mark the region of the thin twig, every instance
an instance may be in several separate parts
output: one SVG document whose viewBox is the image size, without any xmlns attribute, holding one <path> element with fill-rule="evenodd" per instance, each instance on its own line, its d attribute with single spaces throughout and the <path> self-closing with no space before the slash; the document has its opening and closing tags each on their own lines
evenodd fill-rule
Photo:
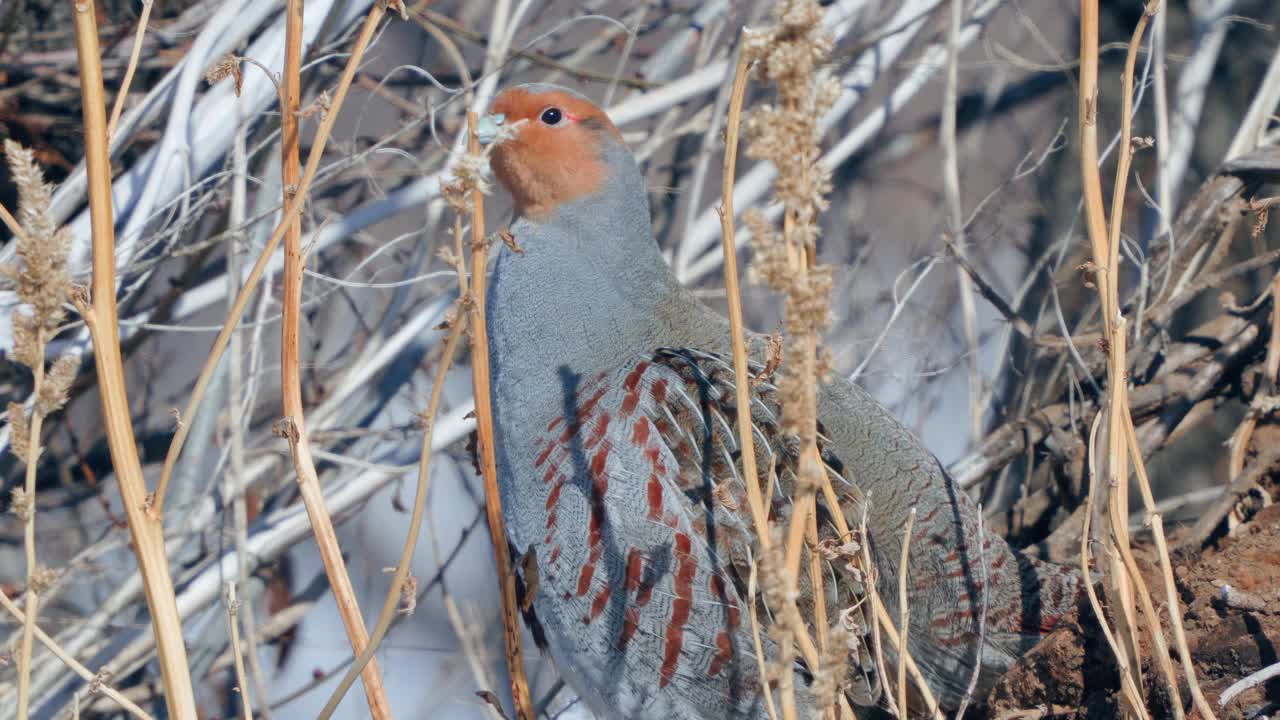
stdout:
<svg viewBox="0 0 1280 720">
<path fill-rule="evenodd" d="M 283 423 L 301 496 L 312 524 L 317 546 L 353 653 L 365 653 L 370 647 L 369 636 L 331 518 L 325 504 L 307 433 L 301 390 L 301 366 L 299 350 L 304 259 L 302 252 L 300 219 L 296 216 L 285 221 L 284 242 L 285 260 L 281 332 L 281 386 Z M 280 87 L 281 103 L 281 178 L 285 204 L 296 207 L 299 203 L 299 114 L 301 98 L 301 54 L 303 23 L 303 0 L 287 0 L 286 11 L 285 65 Z M 391 718 L 391 710 L 377 662 L 371 660 L 363 669 L 363 683 L 370 712 L 373 718 Z"/>
<path fill-rule="evenodd" d="M 487 244 L 484 235 L 483 194 L 473 190 L 472 237 L 472 291 L 470 297 L 471 323 L 471 352 L 477 432 L 477 444 L 483 473 L 487 515 L 499 578 L 504 634 L 505 654 L 517 720 L 534 720 L 527 678 L 524 671 L 520 622 L 515 594 L 515 576 L 511 566 L 498 486 L 490 393 L 489 361 L 485 310 L 486 298 Z M 480 154 L 476 113 L 468 112 L 469 151 L 474 155 Z"/>
<path fill-rule="evenodd" d="M 766 677 L 769 665 L 764 654 L 761 638 L 760 627 L 755 599 L 758 585 L 758 565 L 753 558 L 750 564 L 748 584 L 748 606 L 751 623 L 754 651 L 761 677 Z M 770 720 L 777 720 L 777 713 L 772 693 L 767 688 L 767 683 L 762 692 Z"/>
<path fill-rule="evenodd" d="M 1090 550 L 1090 525 L 1094 510 L 1096 469 L 1096 437 L 1104 413 L 1096 413 L 1091 427 L 1089 439 L 1088 483 L 1085 511 L 1083 515 L 1080 551 L 1080 564 L 1084 588 L 1101 630 L 1113 654 L 1117 658 L 1123 695 L 1131 705 L 1141 706 L 1141 694 L 1138 690 L 1130 673 L 1129 665 L 1121 660 L 1123 653 L 1109 624 L 1091 580 L 1092 572 Z"/>
<path fill-rule="evenodd" d="M 141 720 L 152 720 L 151 716 L 116 690 L 102 681 L 100 677 L 71 656 L 37 625 L 34 631 L 35 636 L 46 648 L 84 680 L 129 712 Z M 4 593 L 0 591 L 0 605 L 20 623 L 26 623 L 26 614 Z"/>
<path fill-rule="evenodd" d="M 1275 663 L 1260 670 L 1238 681 L 1227 688 L 1219 697 L 1219 706 L 1224 707 L 1240 694 L 1269 680 L 1280 675 L 1280 663 Z"/>
<path fill-rule="evenodd" d="M 323 153 L 354 77 L 380 21 L 386 10 L 385 2 L 374 2 L 368 13 L 335 89 L 332 102 L 315 134 L 301 180 L 283 212 L 280 223 L 263 248 L 210 350 L 181 418 L 193 418 L 201 402 L 231 335 L 289 225 L 297 218 L 319 167 Z M 151 504 L 152 515 L 157 516 L 162 512 L 167 488 L 189 431 L 190 423 L 182 422 L 178 426 L 166 456 L 160 479 Z"/>
<path fill-rule="evenodd" d="M 115 243 L 102 70 L 95 3 L 91 0 L 80 0 L 74 4 L 73 18 L 79 63 L 92 245 L 92 306 L 80 308 L 91 335 L 103 416 L 110 454 L 144 585 L 155 638 L 169 716 L 182 720 L 195 719 L 196 710 L 179 615 L 165 548 L 161 515 L 146 512 L 147 491 L 133 431 L 120 348 L 115 276 Z"/>
<path fill-rule="evenodd" d="M 750 394 L 751 387 L 737 265 L 733 203 L 733 192 L 742 109 L 750 60 L 747 54 L 739 51 L 726 121 L 721 205 L 718 211 L 722 222 L 722 241 L 725 257 L 723 272 L 724 276 L 735 380 L 736 406 L 740 454 L 749 507 L 752 514 L 754 530 L 763 550 L 767 551 L 772 542 L 756 464 Z"/>
<path fill-rule="evenodd" d="M 41 403 L 37 401 L 33 405 L 29 428 L 25 462 L 24 489 L 27 506 L 23 520 L 23 540 L 26 563 L 26 616 L 19 650 L 18 719 L 25 720 L 29 717 L 29 699 L 34 628 L 39 609 L 40 592 L 37 581 L 38 565 L 35 531 L 35 520 L 37 508 L 36 479 L 44 414 L 41 408 Z M 45 330 L 39 327 L 36 331 L 33 374 L 33 386 L 31 397 L 39 399 L 45 375 Z"/>
<path fill-rule="evenodd" d="M 979 503 L 977 509 L 978 526 L 977 533 L 978 562 L 980 570 L 979 620 L 977 644 L 977 653 L 973 670 L 970 680 L 953 720 L 962 720 L 975 690 L 981 673 L 983 656 L 986 638 L 986 628 L 988 612 L 988 579 L 987 562 L 985 554 L 985 534 L 983 505 Z"/>
<path fill-rule="evenodd" d="M 951 0 L 946 59 L 947 64 L 940 133 L 940 142 L 943 152 L 943 182 L 947 213 L 948 244 L 959 259 L 965 257 L 965 224 L 960 186 L 957 139 L 957 99 L 959 36 L 963 22 L 964 4 L 962 0 Z M 982 383 L 973 274 L 971 266 L 965 261 L 957 270 L 957 278 L 966 347 L 966 364 L 969 370 L 970 426 L 971 439 L 975 444 L 981 440 L 983 425 Z"/>
<path fill-rule="evenodd" d="M 241 717 L 245 720 L 252 720 L 252 712 L 245 669 L 243 652 L 240 639 L 238 616 L 240 602 L 236 595 L 236 583 L 232 581 L 227 583 L 224 598 L 227 614 L 237 691 L 241 706 Z"/>
<path fill-rule="evenodd" d="M 255 397 L 253 391 L 245 392 L 242 362 L 242 332 L 238 329 L 232 334 L 227 361 L 227 381 L 230 389 L 227 406 L 229 421 L 229 470 L 224 497 L 231 497 L 235 551 L 237 559 L 237 581 L 242 588 L 249 588 L 250 562 L 248 547 L 248 526 L 246 490 L 244 397 Z M 237 98 L 237 120 L 240 125 L 233 140 L 232 153 L 233 173 L 228 217 L 231 228 L 242 228 L 245 219 L 247 203 L 247 153 L 246 144 L 248 128 L 243 119 Z M 241 615 L 250 676 L 253 682 L 253 697 L 265 704 L 267 695 L 265 678 L 258 653 L 258 637 L 257 622 L 250 599 L 249 610 Z M 234 300 L 241 271 L 241 255 L 239 244 L 244 240 L 244 231 L 228 234 L 226 251 L 227 265 L 226 279 L 228 284 L 226 299 L 228 310 Z"/>
<path fill-rule="evenodd" d="M 153 6 L 153 0 L 143 0 L 142 7 L 135 33 L 134 40 L 125 74 L 118 91 L 109 123 L 107 129 L 108 142 L 114 137 L 127 95 L 139 61 L 146 29 Z"/>
<path fill-rule="evenodd" d="M 423 416 L 424 428 L 418 466 L 418 478 L 414 504 L 404 545 L 377 623 L 367 647 L 360 653 L 337 686 L 319 715 L 317 720 L 328 720 L 361 670 L 372 658 L 395 618 L 411 565 L 420 531 L 429 488 L 432 440 L 445 379 L 451 366 L 461 336 L 467 325 L 467 315 L 462 312 L 456 312 L 452 321 L 432 387 L 429 403 Z M 462 265 L 464 255 L 455 255 L 460 285 L 467 283 L 465 269 Z M 455 233 L 460 242 L 461 226 L 455 226 Z M 466 296 L 464 291 L 460 296 L 458 310 Z"/>
<path fill-rule="evenodd" d="M 898 567 L 898 589 L 900 636 L 900 646 L 906 646 L 908 642 L 909 620 L 908 583 L 907 584 L 910 541 L 916 515 L 916 508 L 912 507 L 909 511 L 903 533 L 900 561 Z M 904 720 L 908 718 L 906 663 L 900 658 L 897 664 L 897 694 L 900 717 Z"/>
</svg>

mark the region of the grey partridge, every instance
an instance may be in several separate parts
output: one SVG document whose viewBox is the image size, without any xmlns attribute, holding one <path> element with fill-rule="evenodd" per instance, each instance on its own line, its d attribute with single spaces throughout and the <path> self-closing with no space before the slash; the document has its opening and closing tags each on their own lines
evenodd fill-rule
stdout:
<svg viewBox="0 0 1280 720">
<path fill-rule="evenodd" d="M 679 285 L 652 237 L 645 178 L 619 132 L 603 111 L 576 92 L 536 83 L 504 90 L 481 122 L 482 143 L 495 140 L 489 163 L 498 181 L 514 198 L 517 216 L 510 229 L 521 252 L 505 246 L 497 257 L 486 302 L 499 481 L 509 539 L 519 553 L 531 552 L 539 572 L 533 607 L 563 680 L 602 718 L 765 718 L 760 668 L 752 645 L 746 583 L 755 542 L 738 455 L 734 383 L 727 321 Z M 907 574 L 911 591 L 909 649 L 942 707 L 955 707 L 979 664 L 981 692 L 1074 604 L 1080 585 L 1078 573 L 1013 552 L 1002 538 L 988 534 L 979 548 L 977 508 L 918 439 L 857 385 L 838 379 L 820 386 L 820 451 L 840 497 L 840 507 L 819 507 L 820 535 L 828 547 L 844 545 L 830 518 L 838 511 L 856 528 L 865 506 L 867 536 L 881 595 L 895 618 L 901 541 L 908 512 L 916 510 Z M 798 447 L 779 429 L 779 397 L 766 379 L 751 389 L 753 429 L 761 469 L 776 468 L 769 513 L 784 524 L 790 515 Z M 824 558 L 826 606 L 833 620 L 861 599 L 861 578 L 840 558 Z M 876 702 L 879 681 L 864 649 L 852 651 L 844 690 L 855 703 Z M 811 677 L 799 668 L 800 702 L 817 708 Z M 811 608 L 807 579 L 801 578 L 801 611 Z M 985 629 L 979 644 L 979 614 L 985 598 Z"/>
</svg>

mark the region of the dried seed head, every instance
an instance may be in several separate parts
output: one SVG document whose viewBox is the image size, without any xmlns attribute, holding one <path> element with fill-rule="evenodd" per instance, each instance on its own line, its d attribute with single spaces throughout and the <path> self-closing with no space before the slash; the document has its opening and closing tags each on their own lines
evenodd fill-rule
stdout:
<svg viewBox="0 0 1280 720">
<path fill-rule="evenodd" d="M 243 84 L 243 74 L 240 60 L 236 55 L 229 53 L 216 62 L 206 71 L 205 78 L 206 82 L 212 85 L 229 76 L 234 78 L 234 89 L 236 96 L 240 96 Z"/>
<path fill-rule="evenodd" d="M 10 402 L 8 406 L 8 419 L 10 427 L 10 451 L 24 463 L 28 461 L 31 447 L 30 430 L 25 409 L 19 403 Z"/>
<path fill-rule="evenodd" d="M 20 519 L 25 523 L 30 519 L 33 509 L 34 504 L 33 499 L 23 487 L 13 488 L 11 493 L 10 510 Z"/>
<path fill-rule="evenodd" d="M 21 308 L 15 308 L 11 315 L 11 325 L 13 336 L 13 357 L 15 361 L 30 368 L 36 367 L 43 359 L 40 345 L 37 339 L 37 330 L 33 317 Z"/>
<path fill-rule="evenodd" d="M 76 376 L 80 362 L 78 356 L 70 355 L 63 355 L 57 359 L 46 374 L 39 390 L 37 401 L 37 406 L 42 415 L 48 415 L 62 408 L 67 401 L 69 389 Z"/>
<path fill-rule="evenodd" d="M 488 159 L 482 154 L 464 154 L 457 162 L 454 167 L 453 172 L 456 182 L 460 184 L 465 191 L 477 190 L 483 194 L 490 194 L 492 189 L 486 177 L 486 170 L 488 166 Z"/>
<path fill-rule="evenodd" d="M 15 249 L 19 262 L 17 266 L 5 268 L 5 273 L 14 281 L 17 298 L 30 309 L 30 316 L 24 321 L 38 341 L 39 330 L 43 330 L 47 339 L 52 334 L 64 317 L 63 305 L 67 299 L 71 284 L 67 261 L 71 237 L 69 229 L 55 226 L 50 214 L 53 187 L 46 183 L 31 151 L 10 140 L 5 140 L 4 147 L 11 175 L 18 190 L 18 219 L 23 231 L 15 240 Z"/>
<path fill-rule="evenodd" d="M 416 609 L 418 582 L 416 577 L 412 575 L 407 575 L 400 589 L 400 604 L 398 609 L 398 613 L 406 616 L 413 615 Z"/>
<path fill-rule="evenodd" d="M 40 565 L 31 574 L 29 581 L 29 590 L 38 594 L 42 594 L 52 586 L 56 581 L 58 577 L 58 573 L 50 568 Z"/>
</svg>

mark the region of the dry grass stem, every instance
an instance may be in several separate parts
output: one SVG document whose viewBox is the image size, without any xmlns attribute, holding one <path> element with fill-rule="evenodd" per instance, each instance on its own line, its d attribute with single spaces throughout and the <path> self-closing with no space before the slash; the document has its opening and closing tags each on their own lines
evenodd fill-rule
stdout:
<svg viewBox="0 0 1280 720">
<path fill-rule="evenodd" d="M 910 542 L 917 510 L 913 507 L 908 514 L 903 533 L 900 561 L 898 567 L 898 586 L 900 646 L 906 646 L 908 642 L 908 633 L 910 625 L 908 586 L 908 566 Z M 907 699 L 906 664 L 900 658 L 897 664 L 897 700 L 900 716 L 905 720 L 909 714 Z"/>
<path fill-rule="evenodd" d="M 92 339 L 99 391 L 109 449 L 143 582 L 155 638 L 169 716 L 181 720 L 193 720 L 196 716 L 194 695 L 173 585 L 169 573 L 160 518 L 147 512 L 147 491 L 133 430 L 120 347 L 116 299 L 114 229 L 101 57 L 97 31 L 97 12 L 92 0 L 76 2 L 73 15 L 79 64 L 92 245 L 92 306 L 80 308 Z"/>
<path fill-rule="evenodd" d="M 285 260 L 281 331 L 281 360 L 282 426 L 289 445 L 300 493 L 310 519 L 317 546 L 353 653 L 360 654 L 369 647 L 369 637 L 319 481 L 307 432 L 301 392 L 301 366 L 299 344 L 304 266 L 299 216 L 295 213 L 282 222 Z M 279 88 L 281 104 L 281 176 L 285 207 L 299 207 L 306 200 L 299 191 L 299 114 L 301 99 L 301 56 L 303 12 L 301 0 L 289 0 L 286 7 L 285 65 Z M 391 718 L 391 712 L 380 672 L 375 661 L 365 665 L 363 678 L 367 703 L 373 718 Z"/>
<path fill-rule="evenodd" d="M 194 417 L 235 327 L 239 322 L 275 251 L 289 226 L 300 216 L 302 206 L 320 165 L 324 151 L 356 73 L 387 7 L 384 1 L 373 3 L 357 37 L 335 88 L 329 108 L 324 114 L 312 142 L 312 146 L 301 178 L 284 210 L 279 224 L 266 243 L 218 333 L 184 410 L 166 456 L 159 481 L 150 505 L 152 515 L 158 517 L 162 512 L 167 489 L 190 428 L 189 418 Z"/>
<path fill-rule="evenodd" d="M 355 659 L 333 692 L 317 720 L 327 720 L 336 710 L 339 703 L 364 667 L 372 658 L 396 617 L 403 589 L 408 578 L 423 520 L 430 483 L 430 466 L 432 442 L 445 382 L 462 335 L 467 326 L 468 317 L 464 310 L 467 296 L 465 290 L 467 284 L 464 255 L 455 252 L 454 260 L 460 291 L 431 390 L 430 398 L 423 417 L 423 433 L 419 457 L 415 498 L 406 538 L 378 619 L 368 645 Z M 454 227 L 456 245 L 460 248 L 462 241 L 462 230 L 460 216 Z"/>
<path fill-rule="evenodd" d="M 876 568 L 870 554 L 866 516 L 869 509 L 866 502 L 862 504 L 858 534 L 860 540 L 862 565 L 860 569 L 865 579 L 867 598 L 872 607 L 873 618 L 870 622 L 872 629 L 874 647 L 873 651 L 879 675 L 883 682 L 888 680 L 887 666 L 884 660 L 882 640 L 887 639 L 910 676 L 930 717 L 941 720 L 942 716 L 936 699 L 909 651 L 901 641 L 893 620 L 886 609 L 877 589 L 878 579 Z M 854 537 L 841 511 L 831 514 L 840 537 Z M 822 488 L 824 499 L 830 507 L 838 507 L 838 499 L 828 477 L 824 481 Z M 885 691 L 884 695 L 891 712 L 897 713 L 893 694 Z"/>
<path fill-rule="evenodd" d="M 1186 644 L 1163 529 L 1152 495 L 1128 404 L 1125 320 L 1120 312 L 1119 273 L 1119 247 L 1125 195 L 1132 157 L 1139 145 L 1132 140 L 1131 124 L 1133 84 L 1137 52 L 1148 21 L 1155 15 L 1160 2 L 1153 0 L 1147 4 L 1129 43 L 1122 83 L 1120 149 L 1109 223 L 1104 216 L 1097 156 L 1097 0 L 1086 0 L 1082 1 L 1080 110 L 1081 116 L 1081 157 L 1086 199 L 1087 224 L 1093 252 L 1093 264 L 1099 275 L 1098 290 L 1103 312 L 1109 357 L 1107 392 L 1108 414 L 1108 450 L 1110 578 L 1117 600 L 1116 623 L 1124 647 L 1107 638 L 1131 681 L 1124 684 L 1130 712 L 1145 716 L 1141 695 L 1141 657 L 1136 635 L 1136 605 L 1140 603 L 1155 645 L 1156 659 L 1169 690 L 1175 717 L 1182 717 L 1181 701 L 1158 615 L 1131 552 L 1128 525 L 1129 460 L 1133 462 L 1146 511 L 1151 519 L 1169 606 L 1170 622 L 1196 708 L 1207 718 L 1215 717 L 1200 692 Z M 1088 532 L 1082 538 L 1082 565 L 1088 574 Z M 1090 598 L 1101 625 L 1106 629 L 1106 619 L 1090 589 Z"/>
<path fill-rule="evenodd" d="M 22 520 L 24 557 L 26 562 L 25 617 L 18 653 L 18 718 L 28 718 L 34 633 L 42 594 L 52 573 L 38 564 L 35 525 L 37 506 L 36 484 L 44 417 L 65 405 L 69 385 L 74 378 L 76 365 L 65 357 L 58 360 L 46 377 L 46 346 L 63 318 L 62 306 L 71 290 L 67 271 L 68 231 L 56 227 L 49 217 L 52 192 L 31 152 L 11 140 L 5 140 L 4 149 L 10 172 L 18 191 L 21 228 L 15 234 L 17 264 L 0 268 L 14 283 L 18 299 L 27 310 L 16 310 L 10 318 L 15 336 L 13 360 L 30 368 L 33 376 L 29 418 L 23 405 L 15 402 L 9 405 L 11 448 L 25 467 L 23 486 L 13 492 L 10 508 Z"/>
<path fill-rule="evenodd" d="M 769 664 L 764 654 L 761 636 L 760 623 L 758 618 L 757 603 L 753 601 L 756 596 L 758 585 L 758 564 L 753 559 L 751 563 L 748 581 L 748 597 L 753 600 L 747 603 L 752 630 L 754 652 L 761 677 L 766 677 L 769 669 Z M 771 720 L 779 720 L 772 692 L 763 692 L 767 714 Z"/>
<path fill-rule="evenodd" d="M 105 682 L 95 673 L 71 656 L 36 624 L 34 630 L 35 637 L 55 656 L 68 667 L 72 669 L 78 676 L 139 720 L 152 720 L 151 716 L 141 708 Z M 18 622 L 25 625 L 28 621 L 25 613 L 4 593 L 0 591 L 0 606 Z"/>
<path fill-rule="evenodd" d="M 116 129 L 126 100 L 130 86 L 138 65 L 147 27 L 153 6 L 153 0 L 142 0 L 142 6 L 127 67 L 116 97 L 107 130 L 107 137 L 109 142 L 114 138 Z"/>
<path fill-rule="evenodd" d="M 751 270 L 756 279 L 784 295 L 784 319 L 788 336 L 784 363 L 777 382 L 782 406 L 781 430 L 799 439 L 795 494 L 785 539 L 782 568 L 770 562 L 764 572 L 781 572 L 785 606 L 775 609 L 781 648 L 775 663 L 779 675 L 784 719 L 794 717 L 794 685 L 790 677 L 788 645 L 808 636 L 796 605 L 801 556 L 810 515 L 816 512 L 816 493 L 826 474 L 817 446 L 817 394 L 819 381 L 827 375 L 829 360 L 818 349 L 818 335 L 830 325 L 831 269 L 816 264 L 817 217 L 826 207 L 825 195 L 830 191 L 830 172 L 820 164 L 818 119 L 831 107 L 840 90 L 834 78 L 819 66 L 829 54 L 834 39 L 822 23 L 822 9 L 812 0 L 780 0 L 775 7 L 776 25 L 759 32 L 743 33 L 740 62 L 754 62 L 761 79 L 775 86 L 778 102 L 756 106 L 747 119 L 748 155 L 770 161 L 780 170 L 772 191 L 784 208 L 781 233 L 756 210 L 746 218 L 756 242 L 757 255 Z M 819 658 L 809 669 L 818 676 L 823 672 Z M 726 254 L 735 248 L 726 243 Z"/>
<path fill-rule="evenodd" d="M 1092 566 L 1090 548 L 1090 529 L 1095 503 L 1097 434 L 1103 417 L 1103 413 L 1097 413 L 1091 427 L 1089 445 L 1088 478 L 1089 482 L 1086 495 L 1086 507 L 1082 519 L 1082 531 L 1080 551 L 1080 565 L 1083 578 L 1092 577 Z M 1112 652 L 1118 659 L 1123 657 L 1123 652 L 1113 631 L 1108 623 L 1099 598 L 1094 588 L 1094 583 L 1086 580 L 1083 584 L 1087 596 L 1100 628 Z M 1128 663 L 1120 661 L 1119 668 L 1122 697 L 1132 706 L 1142 708 L 1141 694 L 1133 680 Z"/>
<path fill-rule="evenodd" d="M 46 374 L 46 348 L 64 316 L 62 308 L 71 289 L 67 266 L 69 233 L 66 228 L 57 228 L 50 218 L 51 186 L 47 185 L 32 152 L 7 139 L 4 148 L 11 176 L 18 190 L 21 227 L 14 235 L 18 263 L 0 268 L 13 281 L 18 299 L 26 309 L 15 310 L 10 319 L 15 338 L 12 359 L 30 369 L 33 376 L 29 418 L 23 405 L 12 401 L 9 406 L 11 449 L 25 467 L 23 487 L 14 490 L 10 508 L 22 520 L 24 557 L 26 562 L 25 587 L 26 616 L 18 649 L 18 718 L 29 716 L 32 660 L 35 626 L 42 596 L 54 572 L 40 566 L 37 556 L 36 525 L 37 499 L 36 486 L 44 418 L 64 405 L 78 365 L 69 355 L 58 359 Z"/>
<path fill-rule="evenodd" d="M 484 230 L 483 194 L 473 190 L 471 225 L 472 274 L 469 306 L 471 315 L 471 352 L 477 434 L 477 447 L 484 479 L 486 510 L 499 578 L 504 636 L 505 655 L 517 720 L 535 720 L 528 683 L 524 670 L 520 618 L 518 613 L 515 586 L 515 577 L 511 564 L 497 481 L 490 388 L 489 362 L 485 311 L 487 260 L 488 250 Z M 475 156 L 480 155 L 476 113 L 468 112 L 469 153 Z"/>
<path fill-rule="evenodd" d="M 721 219 L 724 254 L 724 276 L 733 355 L 737 412 L 737 428 L 748 501 L 756 534 L 763 548 L 768 549 L 770 540 L 768 517 L 761 490 L 755 452 L 750 399 L 751 387 L 737 265 L 733 203 L 733 193 L 742 110 L 751 59 L 748 53 L 739 51 L 726 120 L 722 194 L 718 212 Z"/>
<path fill-rule="evenodd" d="M 0 219 L 11 232 L 15 240 L 21 239 L 24 234 L 22 227 L 6 207 L 0 203 Z"/>
<path fill-rule="evenodd" d="M 281 332 L 281 389 L 284 432 L 288 441 L 299 488 L 347 636 L 354 653 L 363 654 L 370 646 L 369 637 L 318 477 L 307 432 L 301 390 L 301 363 L 299 355 L 299 340 L 302 306 L 302 289 L 305 261 L 301 244 L 301 228 L 298 214 L 294 213 L 283 221 L 285 261 Z M 282 185 L 286 207 L 299 207 L 305 199 L 298 175 L 299 155 L 299 114 L 301 99 L 301 57 L 303 14 L 302 0 L 288 0 L 286 7 L 285 65 L 280 87 L 282 107 L 281 118 Z M 371 717 L 391 718 L 391 710 L 377 662 L 371 659 L 363 668 L 363 683 Z M 337 116 L 334 108 L 325 119 Z"/>
<path fill-rule="evenodd" d="M 241 716 L 242 720 L 252 720 L 252 712 L 243 651 L 241 646 L 238 617 L 240 602 L 236 595 L 236 582 L 227 582 L 224 597 L 226 608 L 236 682 L 235 693 L 240 700 Z"/>
</svg>

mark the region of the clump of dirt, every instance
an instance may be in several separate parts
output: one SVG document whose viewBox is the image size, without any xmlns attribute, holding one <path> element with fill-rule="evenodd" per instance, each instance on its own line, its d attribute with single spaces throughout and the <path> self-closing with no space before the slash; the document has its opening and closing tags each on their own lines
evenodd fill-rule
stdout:
<svg viewBox="0 0 1280 720">
<path fill-rule="evenodd" d="M 1280 710 L 1280 677 L 1240 694 L 1224 707 L 1218 706 L 1221 693 L 1238 680 L 1280 660 L 1280 505 L 1270 505 L 1228 537 L 1198 554 L 1174 555 L 1173 566 L 1187 641 L 1204 695 L 1220 719 L 1253 718 Z M 1086 599 L 1079 608 L 996 684 L 988 698 L 989 717 L 1002 719 L 1050 717 L 1088 719 L 1114 718 L 1119 715 L 1118 670 Z M 1173 717 L 1160 669 L 1152 663 L 1149 640 L 1143 632 L 1144 680 L 1152 718 Z M 1167 612 L 1163 583 L 1152 551 L 1138 558 L 1158 612 Z M 1187 718 L 1197 718 L 1180 666 L 1174 659 Z M 1224 586 L 1232 588 L 1231 602 L 1224 599 Z"/>
</svg>

